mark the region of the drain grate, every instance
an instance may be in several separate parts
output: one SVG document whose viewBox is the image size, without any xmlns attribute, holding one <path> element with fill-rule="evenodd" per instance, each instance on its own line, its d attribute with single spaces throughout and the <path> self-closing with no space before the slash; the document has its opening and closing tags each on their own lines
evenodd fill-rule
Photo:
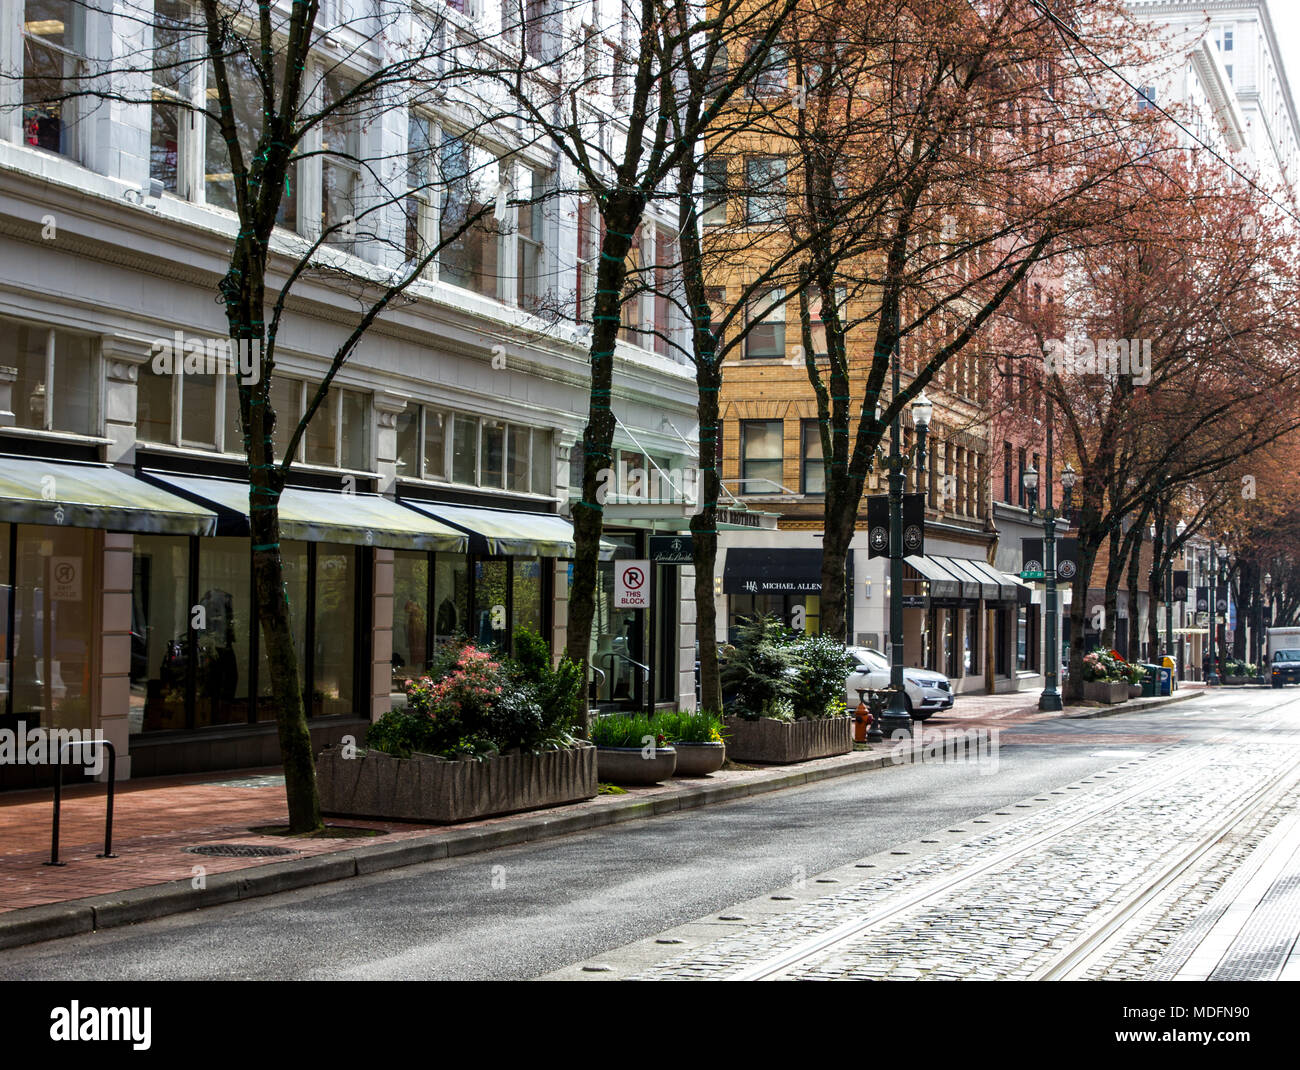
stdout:
<svg viewBox="0 0 1300 1070">
<path fill-rule="evenodd" d="M 224 857 L 269 857 L 289 855 L 299 853 L 295 850 L 282 847 L 241 844 L 216 843 L 188 847 L 184 849 L 187 853 Z"/>
</svg>

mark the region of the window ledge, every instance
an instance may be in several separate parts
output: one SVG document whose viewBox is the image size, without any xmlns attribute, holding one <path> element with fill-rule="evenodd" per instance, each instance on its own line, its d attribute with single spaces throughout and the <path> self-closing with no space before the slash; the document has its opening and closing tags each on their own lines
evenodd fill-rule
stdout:
<svg viewBox="0 0 1300 1070">
<path fill-rule="evenodd" d="M 0 434 L 9 436 L 54 442 L 71 443 L 83 445 L 104 446 L 112 445 L 114 440 L 98 436 L 69 432 L 49 431 L 38 429 L 23 428 L 15 426 L 0 427 Z"/>
<path fill-rule="evenodd" d="M 444 490 L 462 493 L 467 491 L 517 500 L 521 499 L 534 500 L 540 503 L 559 504 L 562 500 L 557 496 L 533 492 L 515 491 L 507 489 L 424 479 L 408 476 L 398 476 L 399 484 L 433 490 Z"/>
</svg>

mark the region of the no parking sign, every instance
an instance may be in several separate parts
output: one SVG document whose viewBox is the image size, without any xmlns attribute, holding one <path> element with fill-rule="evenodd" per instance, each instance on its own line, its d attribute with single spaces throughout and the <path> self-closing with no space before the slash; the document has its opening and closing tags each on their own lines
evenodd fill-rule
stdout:
<svg viewBox="0 0 1300 1070">
<path fill-rule="evenodd" d="M 615 562 L 615 580 L 614 605 L 618 608 L 629 608 L 644 609 L 650 606 L 650 587 L 649 583 L 650 565 L 649 560 L 622 560 Z"/>
</svg>

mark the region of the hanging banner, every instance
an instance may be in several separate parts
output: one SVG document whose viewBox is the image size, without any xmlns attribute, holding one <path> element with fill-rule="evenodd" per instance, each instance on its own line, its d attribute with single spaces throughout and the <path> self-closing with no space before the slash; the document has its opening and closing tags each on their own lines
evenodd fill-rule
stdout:
<svg viewBox="0 0 1300 1070">
<path fill-rule="evenodd" d="M 1056 552 L 1056 578 L 1063 584 L 1072 584 L 1078 570 L 1078 538 L 1065 538 L 1057 541 Z"/>
<path fill-rule="evenodd" d="M 1228 618 L 1229 596 L 1229 589 L 1227 585 L 1221 585 L 1216 587 L 1216 603 L 1215 610 L 1218 622 L 1226 622 Z"/>
<path fill-rule="evenodd" d="M 1020 575 L 1023 580 L 1040 580 L 1045 578 L 1045 567 L 1044 540 L 1041 536 L 1036 538 L 1022 538 L 1022 569 Z"/>
<path fill-rule="evenodd" d="M 924 556 L 924 529 L 925 493 L 904 494 L 902 506 L 903 536 L 903 557 L 917 557 Z"/>
<path fill-rule="evenodd" d="M 1209 587 L 1205 585 L 1196 587 L 1196 596 L 1195 611 L 1198 613 L 1208 613 L 1209 607 Z"/>
<path fill-rule="evenodd" d="M 1173 573 L 1173 601 L 1178 602 L 1185 602 L 1188 597 L 1189 572 L 1185 570 L 1180 571 L 1176 570 Z"/>
<path fill-rule="evenodd" d="M 868 558 L 888 557 L 890 549 L 889 528 L 889 502 L 888 495 L 872 495 L 867 498 L 868 539 Z"/>
</svg>

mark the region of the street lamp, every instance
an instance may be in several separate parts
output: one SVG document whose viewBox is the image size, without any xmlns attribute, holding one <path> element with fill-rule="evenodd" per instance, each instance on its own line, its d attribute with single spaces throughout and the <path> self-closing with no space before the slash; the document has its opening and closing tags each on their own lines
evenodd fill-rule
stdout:
<svg viewBox="0 0 1300 1070">
<path fill-rule="evenodd" d="M 1218 569 L 1216 575 L 1216 585 L 1221 584 L 1226 587 L 1229 574 L 1229 560 L 1230 552 L 1226 544 L 1221 544 L 1218 548 Z M 1225 618 L 1225 628 L 1222 642 L 1218 641 L 1218 629 L 1217 612 L 1212 616 L 1211 627 L 1215 634 L 1219 660 L 1216 666 L 1216 670 L 1221 669 L 1224 652 L 1223 648 L 1226 644 L 1226 619 L 1228 615 L 1228 606 L 1226 600 L 1220 610 Z"/>
<path fill-rule="evenodd" d="M 868 742 L 881 742 L 898 734 L 911 735 L 912 720 L 907 708 L 904 687 L 904 647 L 902 594 L 904 549 L 903 544 L 902 501 L 906 473 L 915 452 L 920 476 L 925 476 L 925 443 L 934 407 L 923 391 L 911 403 L 911 412 L 917 436 L 915 450 L 904 454 L 901 447 L 901 413 L 892 423 L 890 453 L 885 461 L 889 474 L 890 530 L 890 592 L 891 698 L 889 706 L 873 724 L 868 736 Z M 896 346 L 893 369 L 893 397 L 900 393 L 899 353 Z"/>
<path fill-rule="evenodd" d="M 1024 485 L 1029 499 L 1029 514 L 1032 519 L 1036 514 L 1043 519 L 1044 541 L 1044 576 L 1046 583 L 1046 648 L 1045 686 L 1039 701 L 1039 709 L 1045 711 L 1061 711 L 1062 703 L 1058 682 L 1060 656 L 1057 627 L 1058 615 L 1058 595 L 1056 582 L 1055 531 L 1057 522 L 1070 511 L 1072 492 L 1078 476 L 1068 461 L 1062 472 L 1061 483 L 1064 493 L 1062 507 L 1059 511 L 1052 507 L 1052 488 L 1051 469 L 1052 461 L 1051 440 L 1049 436 L 1047 485 L 1045 489 L 1046 509 L 1036 510 L 1038 473 L 1031 465 L 1023 474 Z"/>
</svg>

